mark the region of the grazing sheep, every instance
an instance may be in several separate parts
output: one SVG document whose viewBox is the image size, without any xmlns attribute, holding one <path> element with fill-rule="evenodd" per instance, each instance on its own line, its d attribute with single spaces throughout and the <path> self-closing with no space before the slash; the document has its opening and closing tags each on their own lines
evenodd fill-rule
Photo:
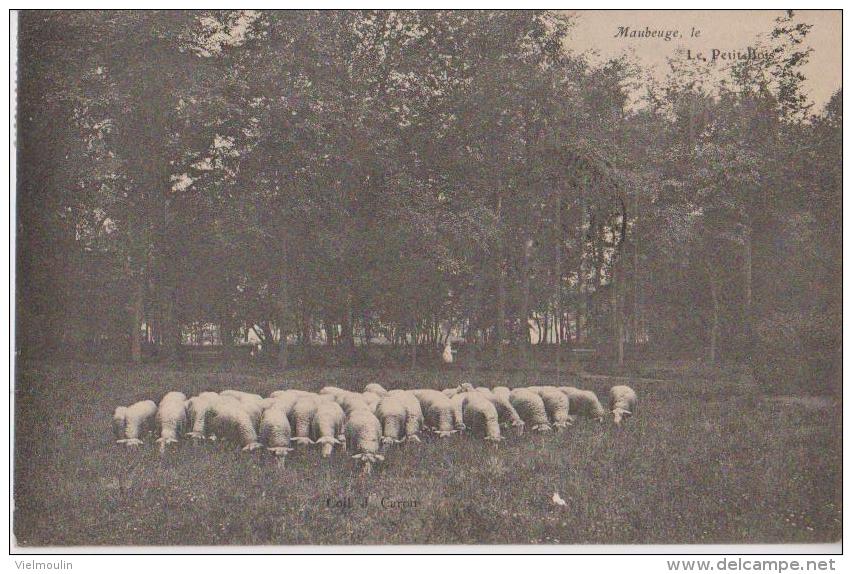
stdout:
<svg viewBox="0 0 852 574">
<path fill-rule="evenodd" d="M 381 435 L 381 424 L 379 420 L 373 413 L 366 409 L 358 409 L 353 411 L 348 415 L 345 425 L 346 446 L 353 453 L 352 458 L 358 460 L 363 466 L 362 473 L 371 474 L 373 464 L 385 460 L 379 452 Z"/>
<path fill-rule="evenodd" d="M 495 406 L 488 398 L 480 393 L 468 393 L 464 405 L 464 411 L 463 415 L 466 426 L 477 436 L 483 436 L 486 441 L 492 441 L 496 443 L 502 439 L 498 419 L 498 414 Z"/>
<path fill-rule="evenodd" d="M 499 424 L 505 428 L 514 428 L 518 436 L 523 435 L 525 424 L 523 420 L 510 402 L 509 395 L 499 394 L 493 393 L 482 393 L 485 397 L 489 399 L 495 407 L 497 411 Z"/>
<path fill-rule="evenodd" d="M 129 446 L 144 444 L 141 438 L 146 431 L 153 430 L 158 405 L 151 400 L 143 400 L 126 407 L 116 407 L 113 418 L 113 431 L 117 439 L 116 443 L 123 443 Z"/>
<path fill-rule="evenodd" d="M 406 417 L 405 432 L 406 436 L 405 440 L 410 441 L 420 442 L 418 434 L 423 424 L 423 415 L 420 403 L 417 398 L 411 391 L 405 390 L 390 390 L 388 396 L 397 398 L 402 403 L 406 410 Z"/>
<path fill-rule="evenodd" d="M 305 395 L 286 394 L 282 394 L 265 400 L 271 401 L 271 403 L 265 405 L 265 408 L 269 408 L 273 406 L 282 410 L 289 414 L 294 404 Z"/>
<path fill-rule="evenodd" d="M 333 396 L 335 400 L 343 409 L 348 416 L 352 411 L 362 409 L 368 410 L 372 412 L 372 410 L 364 398 L 360 393 L 356 393 L 349 391 L 344 391 Z"/>
<path fill-rule="evenodd" d="M 219 394 L 210 392 L 202 392 L 197 396 L 190 398 L 186 404 L 188 428 L 192 429 L 186 435 L 196 439 L 204 439 L 207 435 L 207 427 L 213 402 L 219 399 Z"/>
<path fill-rule="evenodd" d="M 307 391 L 302 390 L 298 389 L 286 389 L 282 390 L 277 390 L 270 393 L 269 397 L 274 399 L 283 396 L 292 395 L 296 397 L 314 394 Z"/>
<path fill-rule="evenodd" d="M 293 449 L 289 447 L 291 436 L 291 429 L 288 417 L 288 409 L 280 401 L 264 409 L 260 423 L 259 440 L 266 445 L 268 451 L 273 453 L 277 456 L 284 456 Z"/>
<path fill-rule="evenodd" d="M 241 402 L 231 397 L 224 396 L 213 402 L 210 410 L 209 431 L 218 438 L 234 441 L 240 445 L 244 451 L 251 451 L 262 447 L 258 439 L 255 425 L 250 414 Z"/>
<path fill-rule="evenodd" d="M 618 385 L 612 387 L 609 392 L 609 404 L 614 420 L 615 424 L 620 425 L 623 420 L 637 413 L 638 401 L 638 397 L 633 389 L 624 385 Z"/>
<path fill-rule="evenodd" d="M 601 423 L 607 413 L 594 392 L 587 390 L 583 390 L 568 386 L 558 388 L 569 398 L 569 412 L 571 416 L 581 416 L 597 420 Z"/>
<path fill-rule="evenodd" d="M 265 407 L 264 403 L 265 399 L 261 398 L 257 399 L 253 397 L 245 397 L 241 400 L 236 398 L 231 395 L 225 395 L 220 397 L 220 401 L 223 400 L 235 400 L 249 415 L 256 432 L 259 428 L 260 420 Z"/>
<path fill-rule="evenodd" d="M 541 397 L 537 394 L 526 389 L 516 389 L 511 391 L 509 398 L 510 402 L 524 422 L 534 431 L 547 431 L 551 430 L 545 406 Z"/>
<path fill-rule="evenodd" d="M 181 392 L 172 391 L 166 394 L 161 400 L 158 406 L 156 417 L 156 424 L 159 430 L 160 436 L 156 442 L 160 445 L 162 450 L 168 444 L 177 443 L 180 436 L 184 431 L 187 425 L 186 396 Z"/>
<path fill-rule="evenodd" d="M 564 428 L 571 425 L 569 418 L 569 400 L 567 396 L 555 388 L 540 388 L 537 394 L 541 397 L 544 404 L 548 418 L 554 428 L 559 429 Z"/>
<path fill-rule="evenodd" d="M 250 400 L 251 401 L 259 401 L 264 398 L 259 395 L 255 394 L 237 390 L 228 389 L 221 392 L 220 395 L 223 396 L 230 396 L 242 401 Z"/>
<path fill-rule="evenodd" d="M 375 414 L 382 424 L 382 437 L 381 441 L 382 445 L 387 445 L 402 442 L 404 439 L 408 412 L 404 404 L 398 397 L 390 396 L 386 396 L 378 403 Z"/>
<path fill-rule="evenodd" d="M 321 445 L 321 453 L 323 458 L 330 456 L 335 444 L 344 445 L 345 447 L 343 430 L 345 415 L 343 409 L 336 403 L 332 401 L 325 401 L 321 400 L 317 402 L 317 406 L 311 421 L 311 436 L 314 443 Z"/>
<path fill-rule="evenodd" d="M 368 391 L 361 393 L 361 395 L 367 404 L 371 411 L 375 412 L 377 406 L 382 397 L 378 394 L 371 392 Z"/>
<path fill-rule="evenodd" d="M 453 415 L 453 428 L 459 431 L 465 430 L 466 428 L 464 421 L 463 409 L 466 398 L 471 393 L 467 392 L 460 392 L 449 399 L 452 405 Z"/>
<path fill-rule="evenodd" d="M 364 389 L 364 393 L 371 392 L 381 397 L 387 396 L 388 392 L 382 385 L 375 383 L 368 383 Z"/>
<path fill-rule="evenodd" d="M 425 425 L 430 428 L 441 438 L 446 438 L 458 432 L 454 427 L 453 405 L 449 398 L 441 392 L 428 389 L 418 389 L 413 391 L 420 403 L 424 417 Z"/>
<path fill-rule="evenodd" d="M 289 419 L 292 431 L 291 441 L 297 445 L 307 445 L 311 443 L 310 434 L 311 426 L 311 422 L 317 410 L 319 403 L 318 399 L 313 396 L 303 396 L 298 399 L 293 406 L 289 414 Z"/>
</svg>

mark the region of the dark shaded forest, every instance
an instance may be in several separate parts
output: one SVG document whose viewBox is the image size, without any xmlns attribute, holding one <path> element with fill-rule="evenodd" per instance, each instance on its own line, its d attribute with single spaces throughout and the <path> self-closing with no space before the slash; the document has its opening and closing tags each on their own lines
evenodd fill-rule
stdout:
<svg viewBox="0 0 852 574">
<path fill-rule="evenodd" d="M 503 367 L 572 359 L 571 350 L 590 349 L 616 368 L 647 357 L 691 357 L 713 364 L 746 364 L 760 383 L 839 388 L 842 298 L 842 97 L 839 91 L 822 110 L 811 107 L 803 90 L 809 26 L 788 13 L 761 40 L 770 57 L 737 62 L 724 71 L 674 60 L 666 82 L 653 82 L 629 59 L 593 62 L 564 48 L 572 26 L 567 15 L 535 11 L 249 11 L 24 11 L 19 18 L 16 347 L 22 356 L 159 361 L 182 359 L 194 330 L 215 325 L 217 347 L 239 347 L 252 332 L 265 359 L 283 367 L 328 350 L 347 362 L 368 361 L 370 346 L 381 345 L 407 365 L 435 356 L 451 334 L 482 366 Z"/>
</svg>

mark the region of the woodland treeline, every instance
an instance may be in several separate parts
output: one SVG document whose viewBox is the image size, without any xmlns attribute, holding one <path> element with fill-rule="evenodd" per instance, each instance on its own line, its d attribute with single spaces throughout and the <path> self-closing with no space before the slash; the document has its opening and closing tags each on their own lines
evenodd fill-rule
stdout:
<svg viewBox="0 0 852 574">
<path fill-rule="evenodd" d="M 216 325 L 226 346 L 253 330 L 264 342 L 262 351 L 284 364 L 299 345 L 325 345 L 351 351 L 380 334 L 417 360 L 417 349 L 440 346 L 451 329 L 499 365 L 506 352 L 522 357 L 535 345 L 596 349 L 614 363 L 659 354 L 754 363 L 770 378 L 819 365 L 829 374 L 839 365 L 841 305 L 841 93 L 820 110 L 810 106 L 803 89 L 809 27 L 788 12 L 760 41 L 771 57 L 740 61 L 725 70 L 673 57 L 667 81 L 655 82 L 626 58 L 600 63 L 566 49 L 572 21 L 563 14 L 534 11 L 262 11 L 24 12 L 19 18 L 17 224 L 17 344 L 20 352 L 37 356 L 110 347 L 131 361 L 179 356 L 182 333 L 200 323 Z"/>
</svg>

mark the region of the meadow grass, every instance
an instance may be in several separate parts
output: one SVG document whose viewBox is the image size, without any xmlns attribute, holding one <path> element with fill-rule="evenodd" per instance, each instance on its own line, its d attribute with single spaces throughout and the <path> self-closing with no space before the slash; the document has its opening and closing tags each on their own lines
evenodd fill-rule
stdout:
<svg viewBox="0 0 852 574">
<path fill-rule="evenodd" d="M 14 534 L 19 545 L 157 545 L 564 543 L 762 543 L 838 541 L 841 535 L 841 403 L 834 397 L 772 397 L 748 381 L 636 382 L 641 411 L 622 428 L 583 421 L 563 433 L 509 438 L 496 449 L 465 435 L 393 448 L 372 476 L 361 476 L 354 461 L 341 452 L 324 461 L 315 449 L 293 452 L 282 464 L 262 452 L 244 453 L 230 444 L 184 441 L 161 455 L 150 437 L 142 448 L 130 449 L 115 444 L 110 428 L 113 407 L 179 390 L 189 395 L 205 390 L 242 389 L 262 394 L 288 387 L 316 390 L 327 384 L 359 390 L 370 381 L 397 388 L 454 386 L 462 382 L 491 386 L 551 383 L 553 375 L 519 372 L 506 374 L 452 370 L 376 370 L 352 368 L 293 369 L 281 372 L 249 367 L 147 365 L 143 367 L 78 364 L 27 363 L 20 365 L 15 388 Z M 605 399 L 608 383 L 597 380 L 582 384 Z M 554 490 L 569 504 L 563 507 L 550 503 Z M 405 501 L 402 508 L 387 508 L 393 501 Z M 340 507 L 349 498 L 352 507 Z"/>
</svg>

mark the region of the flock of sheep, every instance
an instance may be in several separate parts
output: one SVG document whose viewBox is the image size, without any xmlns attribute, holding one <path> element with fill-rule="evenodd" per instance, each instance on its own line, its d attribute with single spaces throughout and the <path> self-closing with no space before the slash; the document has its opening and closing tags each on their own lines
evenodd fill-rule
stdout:
<svg viewBox="0 0 852 574">
<path fill-rule="evenodd" d="M 322 456 L 327 458 L 338 445 L 362 463 L 364 473 L 370 473 L 373 464 L 384 460 L 383 452 L 391 445 L 407 441 L 420 442 L 419 434 L 425 430 L 443 438 L 464 431 L 495 444 L 503 439 L 503 429 L 512 429 L 521 436 L 526 428 L 541 432 L 565 428 L 581 417 L 603 421 L 607 412 L 594 392 L 567 386 L 534 386 L 512 389 L 505 387 L 474 387 L 468 383 L 441 391 L 429 389 L 388 390 L 372 382 L 360 393 L 329 386 L 316 393 L 293 389 L 274 391 L 268 398 L 242 391 L 203 392 L 189 399 L 181 392 L 167 392 L 158 405 L 149 399 L 114 409 L 113 428 L 118 443 L 139 446 L 145 433 L 151 431 L 159 434 L 157 441 L 161 449 L 185 436 L 197 439 L 220 439 L 235 442 L 248 452 L 263 447 L 277 456 L 285 456 L 296 445 L 320 445 Z M 637 411 L 637 395 L 630 387 L 619 385 L 609 389 L 609 412 L 617 425 Z"/>
</svg>

